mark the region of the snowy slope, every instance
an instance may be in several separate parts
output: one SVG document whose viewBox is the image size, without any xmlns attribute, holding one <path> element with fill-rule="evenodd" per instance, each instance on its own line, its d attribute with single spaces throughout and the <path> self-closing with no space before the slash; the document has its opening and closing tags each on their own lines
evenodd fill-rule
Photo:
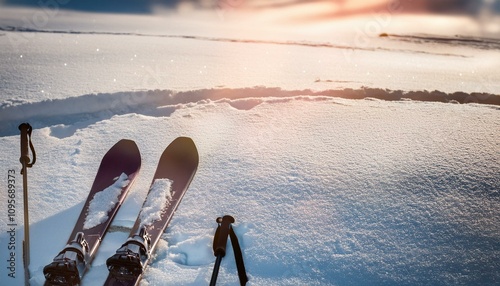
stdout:
<svg viewBox="0 0 500 286">
<path fill-rule="evenodd" d="M 2 54 L 0 97 L 3 103 L 72 97 L 95 93 L 110 93 L 159 89 L 164 90 L 185 91 L 221 87 L 236 88 L 262 86 L 294 90 L 312 89 L 316 90 L 369 87 L 396 90 L 438 90 L 444 92 L 481 92 L 497 94 L 499 90 L 500 40 L 492 38 L 499 33 L 486 34 L 481 48 L 469 39 L 481 35 L 481 26 L 467 17 L 437 16 L 406 16 L 386 11 L 374 15 L 314 23 L 293 21 L 275 13 L 249 13 L 255 17 L 227 10 L 222 18 L 214 11 L 196 14 L 142 16 L 87 14 L 62 11 L 41 24 L 36 24 L 37 11 L 8 9 L 0 10 L 0 47 Z M 450 37 L 456 41 L 435 41 L 435 37 Z M 422 41 L 412 40 L 407 35 L 423 35 Z M 404 37 L 378 37 L 382 33 Z"/>
<path fill-rule="evenodd" d="M 349 100 L 320 97 L 290 97 L 240 100 L 239 105 L 253 108 L 236 108 L 226 101 L 208 101 L 176 106 L 164 116 L 145 116 L 132 113 L 113 117 L 87 126 L 62 139 L 53 135 L 61 126 L 37 129 L 33 134 L 40 161 L 30 170 L 32 237 L 32 268 L 34 286 L 43 281 L 41 270 L 63 246 L 85 198 L 101 154 L 122 137 L 136 140 L 143 155 L 143 169 L 132 193 L 121 210 L 115 224 L 130 227 L 146 194 L 151 177 L 162 149 L 178 135 L 191 136 L 198 145 L 201 160 L 198 172 L 158 250 L 157 256 L 144 278 L 154 285 L 207 285 L 213 261 L 210 245 L 217 215 L 230 214 L 237 218 L 236 230 L 241 239 L 252 285 L 270 285 L 392 284 L 495 284 L 500 278 L 498 267 L 499 152 L 498 139 L 499 125 L 498 109 L 490 106 L 367 100 Z M 105 261 L 126 237 L 126 233 L 115 232 L 106 239 L 85 281 L 86 285 L 96 285 L 106 277 Z M 17 136 L 2 137 L 3 166 L 16 167 Z M 223 262 L 220 282 L 236 283 L 235 267 L 230 256 Z"/>
<path fill-rule="evenodd" d="M 167 20 L 180 25 L 152 31 L 146 19 L 163 22 L 158 17 L 128 16 L 87 15 L 102 25 L 82 26 L 81 15 L 64 11 L 45 26 L 26 32 L 17 20 L 34 12 L 18 11 L 2 15 L 0 38 L 1 75 L 0 146 L 1 185 L 6 189 L 9 169 L 16 171 L 15 237 L 16 278 L 10 278 L 7 260 L 0 262 L 0 277 L 10 285 L 22 285 L 22 200 L 17 123 L 28 121 L 34 126 L 33 139 L 39 161 L 29 170 L 31 239 L 31 285 L 43 285 L 42 269 L 63 248 L 87 196 L 102 155 L 122 137 L 136 141 L 142 156 L 142 170 L 82 284 L 99 286 L 107 276 L 105 261 L 125 240 L 145 198 L 161 152 L 176 136 L 190 136 L 196 144 L 201 158 L 197 174 L 159 244 L 155 256 L 144 277 L 143 285 L 208 285 L 214 260 L 211 247 L 217 217 L 226 214 L 236 217 L 235 229 L 242 245 L 251 285 L 495 285 L 500 283 L 500 117 L 497 105 L 426 102 L 411 100 L 384 101 L 374 97 L 392 98 L 391 90 L 417 91 L 438 89 L 448 95 L 458 91 L 479 99 L 496 98 L 499 92 L 499 53 L 494 38 L 473 44 L 433 38 L 406 36 L 393 26 L 385 27 L 389 37 L 370 37 L 370 47 L 357 46 L 352 37 L 329 40 L 324 37 L 330 31 L 303 25 L 303 32 L 276 26 L 262 34 L 238 34 L 237 28 L 209 21 L 209 35 L 192 18 Z M 0 196 L 0 246 L 3 258 L 10 241 L 7 197 Z M 218 285 L 238 285 L 234 258 L 230 255 L 223 259 Z M 342 88 L 353 88 L 367 96 L 356 100 L 336 97 Z M 30 37 L 29 44 L 12 47 L 11 36 Z M 334 25 L 344 37 L 350 22 L 339 21 Z M 131 31 L 125 19 L 140 19 L 138 31 Z M 450 17 L 452 26 L 458 29 L 469 20 Z M 355 20 L 362 27 L 373 18 Z M 225 20 L 235 16 L 228 12 Z"/>
</svg>

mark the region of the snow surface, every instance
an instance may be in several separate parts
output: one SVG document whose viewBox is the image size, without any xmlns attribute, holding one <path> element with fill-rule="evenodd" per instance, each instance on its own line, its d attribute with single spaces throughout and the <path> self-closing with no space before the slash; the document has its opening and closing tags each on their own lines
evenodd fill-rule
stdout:
<svg viewBox="0 0 500 286">
<path fill-rule="evenodd" d="M 363 17 L 344 18 L 334 21 L 304 22 L 296 20 L 293 13 L 289 20 L 279 13 L 238 13 L 228 10 L 222 19 L 215 11 L 146 16 L 87 14 L 62 11 L 43 23 L 34 22 L 40 11 L 6 8 L 0 11 L 0 48 L 2 55 L 0 97 L 5 105 L 40 101 L 46 99 L 58 99 L 96 93 L 113 93 L 126 91 L 163 90 L 187 91 L 218 87 L 241 88 L 258 86 L 279 87 L 286 90 L 359 88 L 363 86 L 396 90 L 439 90 L 445 92 L 486 92 L 495 95 L 500 88 L 498 41 L 499 18 L 489 20 L 498 30 L 484 35 L 497 45 L 478 50 L 471 38 L 482 34 L 481 26 L 471 18 L 460 16 L 407 16 L 386 11 Z M 422 35 L 430 41 L 409 41 L 403 37 L 378 37 L 382 33 L 401 35 Z M 435 35 L 455 38 L 456 34 L 463 41 L 435 42 Z"/>
<path fill-rule="evenodd" d="M 89 210 L 85 218 L 84 225 L 84 229 L 88 229 L 96 226 L 104 222 L 108 219 L 108 214 L 111 209 L 115 206 L 118 201 L 123 188 L 127 186 L 130 182 L 127 175 L 123 172 L 116 180 L 112 185 L 97 193 L 94 196 L 90 202 L 89 206 Z"/>
<path fill-rule="evenodd" d="M 15 216 L 7 216 L 11 199 L 2 194 L 0 201 L 0 250 L 16 263 L 1 259 L 0 278 L 9 285 L 24 285 L 21 248 L 23 225 L 18 125 L 23 120 L 33 124 L 33 142 L 37 152 L 37 163 L 28 170 L 31 244 L 30 285 L 44 285 L 43 268 L 64 246 L 86 198 L 103 154 L 122 137 L 136 141 L 143 161 L 137 181 L 124 202 L 83 281 L 83 285 L 101 285 L 108 273 L 105 262 L 125 241 L 146 197 L 161 151 L 178 136 L 190 136 L 196 144 L 200 155 L 199 169 L 156 250 L 155 256 L 144 275 L 143 285 L 208 285 L 215 259 L 211 248 L 217 217 L 227 214 L 235 217 L 234 230 L 239 237 L 251 285 L 500 285 L 500 118 L 498 105 L 448 103 L 405 99 L 403 93 L 392 102 L 393 91 L 420 92 L 437 90 L 447 95 L 458 92 L 474 101 L 497 98 L 500 91 L 500 56 L 494 35 L 498 29 L 498 18 L 492 21 L 487 35 L 473 19 L 463 16 L 409 15 L 389 13 L 298 23 L 273 10 L 258 15 L 254 22 L 248 13 L 230 10 L 156 15 L 119 15 L 75 13 L 61 9 L 45 22 L 25 27 L 43 11 L 3 8 L 0 12 L 0 97 L 0 162 L 2 187 L 8 188 L 8 170 L 16 170 Z M 223 260 L 217 285 L 238 285 L 234 258 L 228 254 Z M 345 88 L 352 88 L 360 99 L 337 98 Z M 291 11 L 294 17 L 300 15 L 301 9 Z M 440 96 L 423 94 L 435 101 Z M 13 269 L 17 278 L 7 276 Z M 379 38 L 378 31 L 389 34 Z"/>
<path fill-rule="evenodd" d="M 161 218 L 162 211 L 169 203 L 172 197 L 171 188 L 172 181 L 169 179 L 155 179 L 151 187 L 144 203 L 142 207 L 139 215 L 141 222 L 141 227 L 145 225 L 149 225 Z"/>
</svg>

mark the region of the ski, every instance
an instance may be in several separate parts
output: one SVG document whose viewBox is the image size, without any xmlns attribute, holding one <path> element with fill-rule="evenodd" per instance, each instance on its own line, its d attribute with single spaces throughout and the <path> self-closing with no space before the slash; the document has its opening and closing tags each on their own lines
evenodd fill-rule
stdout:
<svg viewBox="0 0 500 286">
<path fill-rule="evenodd" d="M 140 212 L 126 242 L 106 262 L 109 272 L 107 279 L 103 285 L 107 286 L 119 286 L 138 285 L 154 251 L 156 245 L 164 232 L 183 197 L 197 169 L 199 159 L 196 147 L 192 139 L 185 137 L 178 137 L 164 151 L 161 156 L 148 193 Z"/>
<path fill-rule="evenodd" d="M 83 276 L 88 269 L 114 217 L 126 196 L 141 167 L 141 157 L 135 141 L 123 139 L 116 143 L 104 156 L 101 162 L 89 194 L 67 243 L 66 247 L 54 258 L 53 262 L 44 267 L 43 272 L 46 280 L 44 285 L 79 285 Z"/>
</svg>

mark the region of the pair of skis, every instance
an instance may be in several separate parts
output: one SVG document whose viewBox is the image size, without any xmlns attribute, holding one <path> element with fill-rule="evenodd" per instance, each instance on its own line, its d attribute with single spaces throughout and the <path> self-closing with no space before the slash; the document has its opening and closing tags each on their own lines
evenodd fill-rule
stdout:
<svg viewBox="0 0 500 286">
<path fill-rule="evenodd" d="M 43 271 L 46 279 L 45 285 L 79 285 L 83 276 L 88 269 L 112 221 L 136 178 L 141 166 L 141 158 L 137 145 L 133 141 L 124 139 L 115 144 L 105 155 L 102 160 L 89 195 L 66 246 Z M 105 286 L 119 286 L 138 285 L 143 273 L 160 238 L 170 221 L 174 213 L 197 170 L 198 162 L 198 153 L 194 143 L 189 137 L 178 137 L 164 151 L 161 156 L 146 199 L 127 240 L 106 263 L 109 271 Z"/>
</svg>

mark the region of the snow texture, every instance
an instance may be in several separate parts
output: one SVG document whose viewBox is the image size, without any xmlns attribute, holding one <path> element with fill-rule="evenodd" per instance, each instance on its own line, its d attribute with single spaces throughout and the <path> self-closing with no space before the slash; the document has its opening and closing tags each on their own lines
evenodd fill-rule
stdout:
<svg viewBox="0 0 500 286">
<path fill-rule="evenodd" d="M 56 11 L 6 8 L 0 9 L 0 174 L 0 185 L 10 190 L 0 195 L 0 277 L 4 285 L 24 285 L 22 259 L 23 224 L 21 176 L 19 172 L 19 122 L 28 121 L 34 127 L 32 138 L 37 154 L 37 163 L 28 171 L 31 245 L 30 285 L 44 285 L 43 268 L 63 248 L 86 199 L 101 158 L 114 143 L 124 138 L 134 140 L 142 153 L 141 170 L 81 285 L 102 285 L 108 273 L 105 261 L 125 242 L 146 197 L 162 150 L 179 135 L 193 138 L 201 157 L 196 175 L 158 245 L 141 285 L 208 285 L 215 259 L 211 246 L 218 216 L 231 215 L 236 219 L 234 229 L 240 241 L 250 280 L 248 285 L 500 285 L 500 109 L 497 103 L 500 89 L 499 17 L 481 23 L 464 15 L 403 14 L 383 8 L 381 13 L 356 15 L 352 17 L 316 17 L 346 1 L 293 1 L 298 5 L 257 10 L 237 11 L 236 7 L 213 11 L 179 11 L 153 15 L 125 15 L 81 13 L 60 9 Z M 230 242 L 222 263 L 217 285 L 239 285 Z M 408 1 L 390 1 L 403 7 Z"/>
<path fill-rule="evenodd" d="M 142 207 L 140 214 L 141 227 L 147 225 L 149 225 L 161 219 L 162 212 L 169 204 L 172 197 L 171 187 L 172 181 L 169 179 L 155 179 L 150 189 L 146 199 Z"/>
<path fill-rule="evenodd" d="M 84 224 L 84 229 L 89 229 L 98 225 L 104 222 L 109 218 L 108 215 L 109 211 L 118 203 L 120 195 L 125 187 L 130 183 L 126 174 L 122 173 L 115 181 L 112 185 L 99 192 L 96 193 L 92 199 L 89 204 L 88 212 L 87 212 Z"/>
</svg>

